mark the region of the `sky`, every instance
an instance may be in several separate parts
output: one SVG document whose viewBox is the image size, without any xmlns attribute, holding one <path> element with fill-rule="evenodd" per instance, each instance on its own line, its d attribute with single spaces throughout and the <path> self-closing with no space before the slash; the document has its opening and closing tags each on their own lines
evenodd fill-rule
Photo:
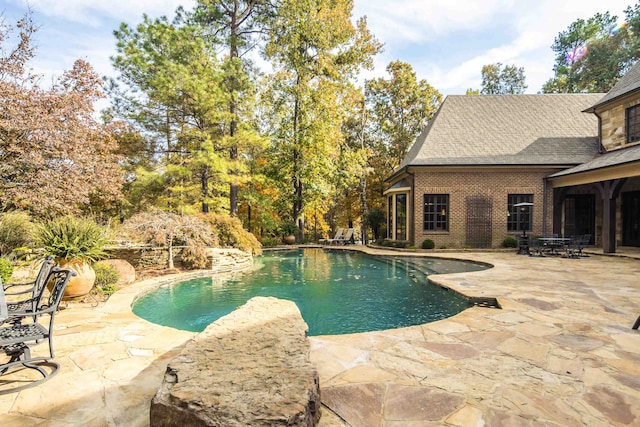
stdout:
<svg viewBox="0 0 640 427">
<path fill-rule="evenodd" d="M 354 0 L 354 19 L 366 16 L 369 29 L 384 45 L 384 51 L 375 57 L 375 70 L 363 72 L 361 79 L 386 76 L 385 68 L 391 61 L 400 60 L 411 64 L 418 77 L 426 80 L 444 95 L 465 93 L 468 88 L 481 89 L 481 66 L 498 62 L 525 68 L 527 93 L 538 93 L 545 81 L 553 76 L 554 55 L 551 46 L 556 36 L 578 18 L 586 19 L 597 13 L 609 12 L 622 20 L 626 7 L 634 4 L 632 0 L 490 0 Z M 142 21 L 142 15 L 174 17 L 178 5 L 190 10 L 196 2 L 192 0 L 6 0 L 0 0 L 0 7 L 5 23 L 14 24 L 30 6 L 39 29 L 35 36 L 36 56 L 31 65 L 35 72 L 43 75 L 43 81 L 50 81 L 72 67 L 74 61 L 79 58 L 87 60 L 100 75 L 116 76 L 109 58 L 115 54 L 115 39 L 112 32 L 123 22 L 134 26 Z"/>
</svg>

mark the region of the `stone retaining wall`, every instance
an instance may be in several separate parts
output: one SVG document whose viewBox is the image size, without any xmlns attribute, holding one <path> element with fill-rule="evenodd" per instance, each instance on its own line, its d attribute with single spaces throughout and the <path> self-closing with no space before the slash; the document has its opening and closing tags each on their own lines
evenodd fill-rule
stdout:
<svg viewBox="0 0 640 427">
<path fill-rule="evenodd" d="M 186 345 L 182 352 L 168 364 L 162 386 L 152 401 L 150 413 L 150 425 L 154 427 L 175 426 L 315 426 L 320 418 L 320 393 L 318 372 L 309 360 L 310 346 L 306 333 L 308 328 L 294 302 L 268 297 L 254 297 L 237 310 L 213 323 Z"/>
<path fill-rule="evenodd" d="M 106 249 L 110 259 L 123 259 L 127 261 L 137 269 L 153 268 L 156 267 L 161 268 L 166 266 L 168 261 L 168 249 L 164 247 L 132 246 L 128 247 L 113 247 Z M 207 253 L 211 261 L 211 268 L 217 272 L 224 272 L 242 269 L 251 265 L 253 261 L 252 254 L 232 248 L 208 248 Z M 173 247 L 174 261 L 176 265 L 180 265 L 181 261 L 181 254 L 184 246 Z"/>
</svg>

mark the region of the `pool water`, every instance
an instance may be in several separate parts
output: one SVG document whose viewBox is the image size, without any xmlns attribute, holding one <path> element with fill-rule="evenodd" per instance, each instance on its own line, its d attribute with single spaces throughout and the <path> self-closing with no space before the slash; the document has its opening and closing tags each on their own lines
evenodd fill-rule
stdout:
<svg viewBox="0 0 640 427">
<path fill-rule="evenodd" d="M 426 323 L 455 315 L 470 306 L 469 301 L 457 294 L 430 283 L 426 277 L 430 274 L 481 270 L 487 267 L 475 263 L 431 258 L 394 258 L 372 257 L 357 252 L 316 249 L 305 249 L 268 253 L 255 259 L 255 266 L 250 270 L 226 280 L 217 279 L 215 275 L 164 286 L 138 299 L 132 309 L 135 314 L 154 323 L 190 331 L 198 332 L 217 319 L 231 312 L 254 296 L 270 296 L 295 301 L 309 327 L 309 335 L 343 334 L 396 328 Z"/>
</svg>

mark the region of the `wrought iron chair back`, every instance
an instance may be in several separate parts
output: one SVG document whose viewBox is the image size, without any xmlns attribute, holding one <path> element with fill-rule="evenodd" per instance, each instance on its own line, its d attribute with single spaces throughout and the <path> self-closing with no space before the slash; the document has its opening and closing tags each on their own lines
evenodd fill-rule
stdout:
<svg viewBox="0 0 640 427">
<path fill-rule="evenodd" d="M 26 292 L 31 292 L 31 296 L 29 298 L 20 300 L 7 302 L 7 308 L 10 322 L 18 323 L 22 321 L 22 316 L 17 316 L 20 314 L 38 311 L 41 300 L 44 296 L 47 283 L 51 280 L 50 274 L 54 268 L 54 264 L 53 257 L 49 257 L 44 262 L 30 290 Z M 18 293 L 6 294 L 7 295 L 17 295 Z"/>
<path fill-rule="evenodd" d="M 27 298 L 12 301 L 14 306 L 14 310 L 17 309 L 19 302 L 21 307 L 25 309 L 31 304 L 31 310 L 35 311 L 37 302 L 36 298 L 41 294 L 46 284 L 46 280 L 51 270 L 55 265 L 53 256 L 49 256 L 44 260 L 34 281 L 25 283 L 9 283 L 4 286 L 5 295 L 10 296 L 25 295 Z M 12 288 L 23 288 L 25 289 L 13 291 Z M 29 286 L 28 289 L 24 287 Z"/>
<path fill-rule="evenodd" d="M 50 285 L 50 291 L 47 298 L 43 297 L 44 292 L 41 293 L 37 301 L 36 310 L 32 311 L 8 313 L 13 317 L 18 318 L 32 317 L 33 322 L 24 323 L 20 320 L 14 322 L 9 326 L 0 327 L 0 349 L 9 357 L 9 361 L 0 365 L 0 377 L 16 369 L 18 370 L 26 368 L 35 370 L 42 375 L 41 379 L 20 386 L 7 389 L 0 389 L 0 394 L 12 392 L 36 385 L 55 375 L 59 369 L 59 364 L 52 360 L 55 356 L 53 348 L 53 328 L 55 315 L 68 282 L 75 273 L 70 270 L 65 270 L 55 267 L 49 273 L 45 281 Z M 43 341 L 47 339 L 49 347 L 49 357 L 31 357 L 31 347 Z M 48 325 L 39 320 L 44 315 L 49 315 Z"/>
</svg>

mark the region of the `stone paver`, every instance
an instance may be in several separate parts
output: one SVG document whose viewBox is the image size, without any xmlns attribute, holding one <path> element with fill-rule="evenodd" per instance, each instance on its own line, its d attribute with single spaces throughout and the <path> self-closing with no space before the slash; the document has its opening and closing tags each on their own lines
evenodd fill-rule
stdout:
<svg viewBox="0 0 640 427">
<path fill-rule="evenodd" d="M 625 426 L 640 425 L 640 379 L 640 332 L 630 329 L 640 310 L 640 260 L 597 256 L 576 259 L 523 257 L 508 253 L 456 253 L 437 256 L 476 260 L 492 264 L 494 268 L 480 272 L 431 276 L 432 281 L 472 297 L 496 297 L 502 309 L 474 307 L 449 319 L 404 329 L 339 336 L 312 337 L 312 359 L 319 368 L 324 403 L 351 426 L 442 425 L 467 426 L 487 425 L 540 426 Z M 350 354 L 367 354 L 357 359 L 336 350 L 350 342 Z M 372 391 L 361 401 L 368 403 L 358 405 L 364 390 Z M 363 373 L 372 372 L 368 379 Z"/>
<path fill-rule="evenodd" d="M 352 335 L 311 337 L 311 360 L 318 368 L 324 405 L 320 426 L 486 426 L 640 426 L 640 332 L 630 329 L 640 312 L 640 260 L 598 256 L 576 259 L 522 257 L 509 252 L 464 252 L 432 255 L 462 259 L 471 259 L 492 264 L 494 268 L 479 272 L 432 276 L 433 281 L 469 296 L 497 298 L 503 309 L 475 307 L 449 319 L 414 327 Z M 95 308 L 74 304 L 56 316 L 55 351 L 62 370 L 56 377 L 35 388 L 0 397 L 0 425 L 23 426 L 148 426 L 150 401 L 160 385 L 167 364 L 194 334 L 152 324 L 132 315 L 130 305 L 137 294 L 168 279 L 139 282 L 115 294 L 107 303 Z M 386 253 L 364 248 L 368 252 Z"/>
</svg>

